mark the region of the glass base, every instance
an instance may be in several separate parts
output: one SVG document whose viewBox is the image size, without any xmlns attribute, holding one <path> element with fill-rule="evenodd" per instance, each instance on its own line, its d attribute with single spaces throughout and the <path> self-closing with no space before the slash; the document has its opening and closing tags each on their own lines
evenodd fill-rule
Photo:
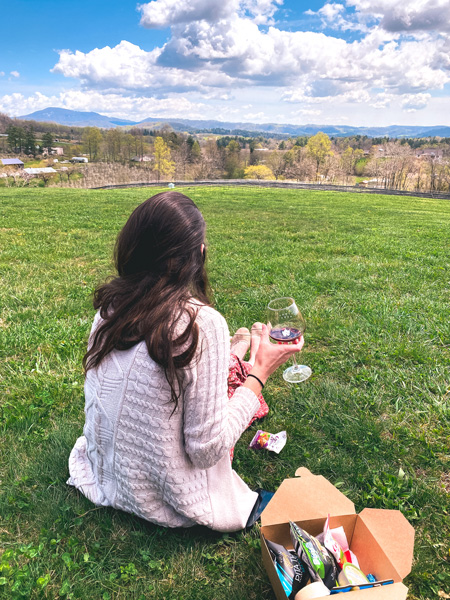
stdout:
<svg viewBox="0 0 450 600">
<path fill-rule="evenodd" d="M 300 383 L 306 380 L 311 376 L 312 372 L 311 368 L 305 365 L 295 365 L 286 369 L 283 373 L 283 378 L 287 381 L 291 383 Z"/>
</svg>

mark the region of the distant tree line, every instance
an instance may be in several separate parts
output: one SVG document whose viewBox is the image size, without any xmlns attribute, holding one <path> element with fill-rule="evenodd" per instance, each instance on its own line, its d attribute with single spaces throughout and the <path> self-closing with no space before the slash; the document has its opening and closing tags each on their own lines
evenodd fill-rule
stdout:
<svg viewBox="0 0 450 600">
<path fill-rule="evenodd" d="M 0 149 L 12 154 L 35 156 L 51 152 L 55 143 L 62 144 L 65 158 L 82 155 L 88 156 L 89 163 L 99 163 L 98 169 L 88 168 L 93 178 L 103 170 L 112 176 L 114 169 L 99 166 L 109 164 L 121 164 L 121 178 L 128 168 L 134 176 L 148 181 L 213 179 L 220 178 L 286 179 L 296 181 L 329 183 L 422 191 L 450 191 L 450 138 L 432 138 L 424 139 L 406 138 L 399 140 L 386 137 L 373 138 L 363 135 L 332 137 L 320 132 L 313 136 L 286 137 L 281 139 L 266 135 L 197 134 L 175 132 L 168 124 L 158 128 L 126 128 L 102 129 L 95 127 L 71 128 L 37 131 L 31 122 L 15 120 L 0 114 L 0 130 L 7 132 L 0 139 Z M 88 172 L 80 168 L 81 178 Z M 71 183 L 69 173 L 66 182 Z M 58 138 L 61 133 L 67 137 Z"/>
<path fill-rule="evenodd" d="M 422 145 L 420 150 L 405 142 L 380 138 L 380 144 L 374 144 L 372 139 L 365 136 L 332 139 L 322 132 L 308 138 L 302 136 L 280 141 L 265 137 L 247 138 L 240 136 L 199 136 L 177 133 L 167 128 L 144 135 L 142 131 L 135 129 L 127 133 L 119 129 L 103 132 L 95 128 L 87 128 L 83 136 L 83 149 L 93 161 L 106 161 L 129 160 L 132 153 L 149 180 L 191 180 L 225 178 L 236 179 L 273 179 L 353 185 L 365 185 L 382 189 L 391 189 L 425 191 L 450 191 L 450 143 L 437 140 L 435 146 Z M 429 153 L 420 154 L 425 147 Z"/>
<path fill-rule="evenodd" d="M 32 128 L 36 135 L 47 133 L 51 133 L 56 138 L 63 137 L 68 140 L 79 139 L 84 128 L 63 125 L 55 123 L 49 123 L 31 120 L 18 119 L 14 119 L 0 112 L 0 134 L 4 134 L 10 125 L 14 125 L 23 128 L 32 127 Z"/>
</svg>

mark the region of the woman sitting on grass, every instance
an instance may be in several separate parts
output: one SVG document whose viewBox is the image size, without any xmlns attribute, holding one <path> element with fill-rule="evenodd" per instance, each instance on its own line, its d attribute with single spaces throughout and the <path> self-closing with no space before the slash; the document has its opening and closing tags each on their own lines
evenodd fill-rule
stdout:
<svg viewBox="0 0 450 600">
<path fill-rule="evenodd" d="M 228 385 L 230 357 L 230 339 L 226 321 L 210 304 L 205 266 L 205 221 L 192 200 L 178 192 L 163 192 L 149 199 L 136 208 L 118 236 L 115 251 L 115 261 L 118 275 L 95 291 L 94 306 L 98 311 L 95 317 L 84 362 L 86 371 L 84 435 L 77 440 L 69 459 L 70 483 L 97 505 L 116 507 L 163 526 L 175 527 L 201 524 L 222 532 L 244 528 L 259 496 L 249 488 L 231 468 L 230 451 L 261 406 L 258 397 L 267 378 L 293 354 L 300 351 L 302 345 L 274 345 L 269 340 L 267 327 L 259 323 L 260 335 L 252 328 L 250 364 L 241 363 L 250 343 L 237 336 L 231 342 L 232 357 L 243 369 L 240 385 Z"/>
</svg>

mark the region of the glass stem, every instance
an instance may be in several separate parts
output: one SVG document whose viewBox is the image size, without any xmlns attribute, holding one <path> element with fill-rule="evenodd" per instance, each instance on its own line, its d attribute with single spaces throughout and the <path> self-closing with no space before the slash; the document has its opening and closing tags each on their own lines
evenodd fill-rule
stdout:
<svg viewBox="0 0 450 600">
<path fill-rule="evenodd" d="M 298 367 L 298 365 L 294 354 L 292 357 L 294 370 L 296 370 Z"/>
</svg>

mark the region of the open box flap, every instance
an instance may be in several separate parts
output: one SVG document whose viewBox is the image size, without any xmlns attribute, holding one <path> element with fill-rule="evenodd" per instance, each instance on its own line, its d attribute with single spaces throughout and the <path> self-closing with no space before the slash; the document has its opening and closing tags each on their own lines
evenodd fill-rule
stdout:
<svg viewBox="0 0 450 600">
<path fill-rule="evenodd" d="M 412 565 L 414 542 L 414 529 L 399 510 L 394 510 L 365 508 L 359 515 L 381 547 L 402 579 L 410 573 Z"/>
<path fill-rule="evenodd" d="M 324 477 L 311 474 L 306 468 L 299 468 L 296 473 L 298 477 L 284 480 L 261 515 L 261 525 L 265 526 L 286 523 L 290 521 L 302 521 L 322 518 L 328 515 L 335 516 L 354 514 L 354 504 L 328 481 Z"/>
</svg>

